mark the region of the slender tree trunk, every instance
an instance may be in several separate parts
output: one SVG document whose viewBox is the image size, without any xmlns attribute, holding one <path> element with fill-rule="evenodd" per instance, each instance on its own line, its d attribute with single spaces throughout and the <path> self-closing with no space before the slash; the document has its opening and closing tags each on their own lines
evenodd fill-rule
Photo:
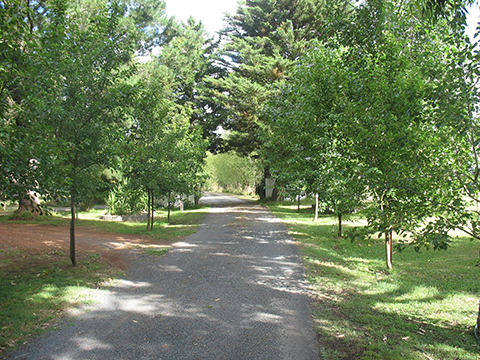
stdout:
<svg viewBox="0 0 480 360">
<path fill-rule="evenodd" d="M 480 331 L 480 303 L 479 301 L 479 306 L 477 319 L 476 328 L 477 333 L 476 334 L 477 336 L 477 340 L 480 341 L 478 337 L 479 336 L 478 334 Z"/>
<path fill-rule="evenodd" d="M 153 230 L 154 222 L 154 199 L 154 194 L 152 189 L 151 196 L 151 215 L 150 230 Z"/>
<path fill-rule="evenodd" d="M 168 223 L 170 223 L 171 213 L 171 195 L 169 192 L 168 199 L 168 207 L 167 205 L 168 209 Z"/>
<path fill-rule="evenodd" d="M 319 197 L 317 192 L 315 195 L 315 214 L 314 221 L 318 221 L 319 204 Z"/>
<path fill-rule="evenodd" d="M 297 213 L 300 213 L 300 204 L 301 198 L 299 194 L 297 197 Z"/>
<path fill-rule="evenodd" d="M 75 244 L 75 198 L 72 190 L 71 201 L 71 214 L 70 235 L 70 258 L 72 262 L 72 264 L 75 268 L 77 265 L 76 257 Z"/>
<path fill-rule="evenodd" d="M 338 237 L 341 238 L 342 236 L 342 214 L 340 213 L 338 213 Z"/>
<path fill-rule="evenodd" d="M 392 269 L 393 267 L 393 230 L 391 230 L 385 233 L 385 239 L 386 259 L 386 264 L 388 269 Z"/>
<path fill-rule="evenodd" d="M 147 231 L 150 230 L 150 219 L 151 221 L 150 214 L 150 190 L 147 190 Z"/>
</svg>

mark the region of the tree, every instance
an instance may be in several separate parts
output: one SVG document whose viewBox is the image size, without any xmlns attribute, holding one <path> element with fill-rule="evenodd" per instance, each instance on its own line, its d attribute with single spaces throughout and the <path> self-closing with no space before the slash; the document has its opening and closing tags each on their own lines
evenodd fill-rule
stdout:
<svg viewBox="0 0 480 360">
<path fill-rule="evenodd" d="M 148 200 L 148 218 L 147 229 L 153 229 L 153 215 L 155 198 L 166 198 L 168 202 L 168 217 L 170 221 L 170 204 L 175 194 L 193 194 L 195 186 L 200 180 L 198 176 L 200 172 L 206 148 L 206 142 L 201 139 L 201 132 L 189 123 L 191 109 L 187 106 L 176 105 L 173 91 L 176 87 L 173 71 L 154 60 L 143 65 L 134 85 L 139 89 L 136 95 L 135 105 L 132 109 L 132 124 L 125 145 L 124 158 L 125 174 L 147 194 Z"/>
<path fill-rule="evenodd" d="M 334 212 L 339 220 L 338 236 L 342 236 L 342 214 L 348 213 L 358 208 L 365 190 L 360 178 L 358 162 L 349 154 L 350 139 L 338 136 L 338 129 L 343 123 L 345 96 L 343 92 L 347 76 L 346 68 L 341 58 L 344 50 L 329 49 L 320 44 L 316 44 L 315 49 L 304 55 L 297 66 L 290 74 L 290 80 L 282 89 L 281 95 L 274 98 L 269 104 L 265 113 L 266 124 L 264 134 L 265 145 L 262 154 L 279 184 L 285 188 L 294 185 L 295 189 L 304 189 L 309 193 L 314 193 L 323 207 Z"/>
<path fill-rule="evenodd" d="M 64 23 L 63 31 L 66 42 L 52 44 L 54 48 L 46 49 L 51 57 L 46 60 L 55 64 L 50 64 L 56 71 L 53 98 L 51 102 L 44 104 L 57 110 L 46 119 L 53 131 L 56 139 L 63 147 L 62 161 L 68 182 L 71 205 L 70 258 L 76 267 L 75 246 L 75 208 L 81 193 L 83 181 L 93 166 L 98 165 L 109 166 L 115 153 L 114 146 L 123 120 L 121 106 L 127 99 L 126 86 L 122 83 L 129 75 L 129 68 L 122 69 L 134 50 L 133 45 L 130 41 L 123 41 L 119 32 L 118 25 L 121 14 L 115 6 L 109 7 L 100 3 L 93 13 L 79 14 L 74 10 L 76 22 L 70 21 L 68 17 L 63 18 L 63 14 L 59 14 Z"/>
<path fill-rule="evenodd" d="M 216 100 L 224 106 L 227 112 L 227 116 L 222 124 L 222 128 L 233 131 L 227 147 L 245 155 L 257 152 L 260 147 L 257 135 L 257 131 L 261 122 L 260 115 L 266 102 L 274 94 L 271 85 L 283 81 L 297 58 L 307 50 L 309 41 L 316 38 L 325 39 L 333 33 L 335 20 L 347 14 L 351 9 L 350 1 L 341 1 L 329 2 L 305 0 L 284 0 L 280 1 L 262 0 L 249 0 L 238 8 L 236 15 L 228 16 L 224 34 L 228 41 L 224 47 L 224 65 L 229 71 L 225 78 L 211 80 L 218 89 L 215 94 Z"/>
<path fill-rule="evenodd" d="M 35 90 L 38 82 L 45 82 L 46 78 L 37 67 L 41 52 L 40 39 L 42 35 L 43 24 L 48 22 L 50 15 L 40 4 L 13 0 L 0 3 L 0 27 L 2 31 L 0 38 L 0 169 L 1 176 L 0 189 L 2 200 L 18 201 L 19 205 L 18 212 L 29 211 L 40 213 L 39 205 L 40 195 L 45 197 L 52 193 L 58 184 L 59 178 L 52 169 L 55 165 L 55 144 L 48 144 L 42 135 L 47 133 L 44 124 L 35 118 L 36 107 L 38 102 L 38 95 Z"/>
<path fill-rule="evenodd" d="M 201 127 L 204 138 L 213 141 L 220 120 L 219 105 L 214 103 L 209 95 L 211 90 L 208 81 L 208 77 L 217 77 L 224 72 L 217 64 L 217 52 L 219 41 L 208 37 L 206 31 L 201 22 L 197 23 L 191 17 L 186 24 L 177 25 L 176 35 L 163 47 L 161 52 L 155 60 L 169 69 L 173 75 L 173 83 L 172 90 L 177 104 L 191 109 L 190 116 L 190 124 L 195 127 Z"/>
</svg>

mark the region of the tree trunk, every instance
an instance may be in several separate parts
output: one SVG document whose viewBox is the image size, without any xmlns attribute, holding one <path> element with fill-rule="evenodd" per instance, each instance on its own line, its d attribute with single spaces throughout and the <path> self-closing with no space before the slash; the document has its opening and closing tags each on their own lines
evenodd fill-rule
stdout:
<svg viewBox="0 0 480 360">
<path fill-rule="evenodd" d="M 70 235 L 70 258 L 72 262 L 72 264 L 75 268 L 77 265 L 75 247 L 75 199 L 72 191 L 71 200 L 71 214 Z"/>
<path fill-rule="evenodd" d="M 342 236 L 342 214 L 340 213 L 338 213 L 338 237 L 341 238 Z"/>
<path fill-rule="evenodd" d="M 23 212 L 30 212 L 35 216 L 39 215 L 41 214 L 41 210 L 39 206 L 40 204 L 40 200 L 39 196 L 36 192 L 32 191 L 27 191 L 27 193 L 20 197 L 19 200 L 19 204 L 18 209 L 14 212 L 19 214 Z"/>
<path fill-rule="evenodd" d="M 314 221 L 318 221 L 319 204 L 319 197 L 317 192 L 315 195 L 315 214 Z"/>
<path fill-rule="evenodd" d="M 480 342 L 479 334 L 480 328 L 480 303 L 479 301 L 478 317 L 477 315 L 476 331 L 477 341 L 479 341 Z"/>
<path fill-rule="evenodd" d="M 169 193 L 168 198 L 168 203 L 167 208 L 168 206 L 168 215 L 167 220 L 168 218 L 168 223 L 170 223 L 171 213 L 171 196 Z"/>
<path fill-rule="evenodd" d="M 300 207 L 301 197 L 299 194 L 297 197 L 297 213 L 300 213 Z"/>
<path fill-rule="evenodd" d="M 152 190 L 150 198 L 151 198 L 151 215 L 150 230 L 153 230 L 154 222 L 154 195 L 153 190 Z"/>
<path fill-rule="evenodd" d="M 147 231 L 150 230 L 150 219 L 151 221 L 150 212 L 150 190 L 147 190 Z"/>
<path fill-rule="evenodd" d="M 388 269 L 392 269 L 393 267 L 393 230 L 390 230 L 385 233 L 385 239 L 386 259 L 386 264 Z"/>
</svg>

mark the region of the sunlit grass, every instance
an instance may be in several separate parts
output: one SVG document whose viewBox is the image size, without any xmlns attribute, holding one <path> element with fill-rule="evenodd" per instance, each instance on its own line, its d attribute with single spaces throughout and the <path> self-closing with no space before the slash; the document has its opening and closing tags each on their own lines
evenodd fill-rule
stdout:
<svg viewBox="0 0 480 360">
<path fill-rule="evenodd" d="M 270 204 L 271 211 L 285 222 L 290 232 L 300 244 L 307 270 L 307 280 L 311 288 L 315 320 L 324 359 L 436 359 L 480 359 L 480 349 L 473 335 L 473 327 L 476 321 L 480 291 L 480 269 L 477 265 L 480 242 L 464 238 L 456 239 L 448 251 L 423 251 L 417 253 L 410 249 L 394 254 L 394 269 L 389 271 L 385 267 L 383 241 L 375 239 L 360 243 L 352 243 L 348 240 L 336 238 L 336 219 L 329 216 L 321 216 L 318 222 L 313 223 L 313 210 L 304 207 L 298 215 L 295 204 Z M 356 214 L 343 224 L 347 228 L 354 224 L 362 224 L 362 219 Z"/>
<path fill-rule="evenodd" d="M 60 317 L 67 309 L 91 301 L 94 289 L 107 283 L 109 279 L 119 275 L 117 270 L 109 267 L 98 257 L 86 255 L 79 257 L 79 264 L 77 268 L 73 268 L 63 252 L 54 252 L 43 254 L 35 254 L 17 250 L 7 250 L 0 251 L 0 297 L 1 301 L 0 316 L 0 359 L 5 350 L 10 349 L 26 341 L 33 335 L 55 326 L 54 321 Z"/>
</svg>

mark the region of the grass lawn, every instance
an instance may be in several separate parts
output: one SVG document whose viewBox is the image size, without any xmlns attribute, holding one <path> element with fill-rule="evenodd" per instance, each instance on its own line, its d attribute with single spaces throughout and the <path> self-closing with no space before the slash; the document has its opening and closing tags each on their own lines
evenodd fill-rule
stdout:
<svg viewBox="0 0 480 360">
<path fill-rule="evenodd" d="M 182 212 L 177 209 L 172 210 L 170 224 L 167 220 L 167 210 L 161 209 L 157 210 L 153 230 L 146 231 L 146 221 L 129 221 L 121 222 L 100 220 L 101 216 L 105 214 L 106 210 L 99 210 L 93 209 L 87 212 L 79 212 L 79 218 L 76 222 L 76 227 L 83 227 L 100 231 L 104 231 L 123 234 L 136 234 L 143 235 L 162 240 L 173 241 L 192 234 L 196 231 L 196 227 L 201 220 L 208 212 L 207 207 L 193 207 Z M 22 221 L 20 220 L 9 220 L 7 216 L 0 216 L 0 222 L 22 223 L 31 224 L 32 222 L 50 225 L 68 225 L 70 222 L 70 212 L 59 212 L 51 214 L 54 216 L 40 216 L 31 220 Z"/>
<path fill-rule="evenodd" d="M 78 267 L 73 268 L 67 254 L 56 251 L 41 253 L 0 247 L 0 358 L 4 357 L 5 351 L 25 342 L 32 336 L 55 326 L 55 321 L 67 310 L 83 304 L 87 304 L 92 300 L 95 289 L 109 285 L 113 279 L 121 274 L 117 269 L 111 267 L 102 260 L 99 253 L 90 252 L 78 256 Z M 121 223 L 96 220 L 106 211 L 95 211 L 79 214 L 78 226 L 96 230 L 127 234 L 143 234 L 162 240 L 178 240 L 195 232 L 197 226 L 208 211 L 204 207 L 183 212 L 177 211 L 172 212 L 172 221 L 168 225 L 165 213 L 158 214 L 153 231 L 146 232 L 146 222 L 129 222 Z M 41 217 L 26 223 L 36 222 L 51 225 L 65 225 L 69 223 L 68 214 L 55 214 L 57 216 Z M 152 256 L 162 255 L 167 249 L 157 250 L 146 249 L 146 253 Z M 1 216 L 0 221 L 8 223 L 7 216 Z"/>
<path fill-rule="evenodd" d="M 346 239 L 336 238 L 335 218 L 331 217 L 322 217 L 314 224 L 312 209 L 302 209 L 300 213 L 296 213 L 296 204 L 267 204 L 273 213 L 285 223 L 290 232 L 300 244 L 307 272 L 307 279 L 312 291 L 312 307 L 322 354 L 325 360 L 336 359 L 383 359 L 436 359 L 480 359 L 480 348 L 474 336 L 474 326 L 476 322 L 480 297 L 480 275 L 479 258 L 480 242 L 464 238 L 457 238 L 448 251 L 422 251 L 418 253 L 410 249 L 394 254 L 394 270 L 386 271 L 383 241 L 371 240 L 355 244 Z"/>
</svg>

